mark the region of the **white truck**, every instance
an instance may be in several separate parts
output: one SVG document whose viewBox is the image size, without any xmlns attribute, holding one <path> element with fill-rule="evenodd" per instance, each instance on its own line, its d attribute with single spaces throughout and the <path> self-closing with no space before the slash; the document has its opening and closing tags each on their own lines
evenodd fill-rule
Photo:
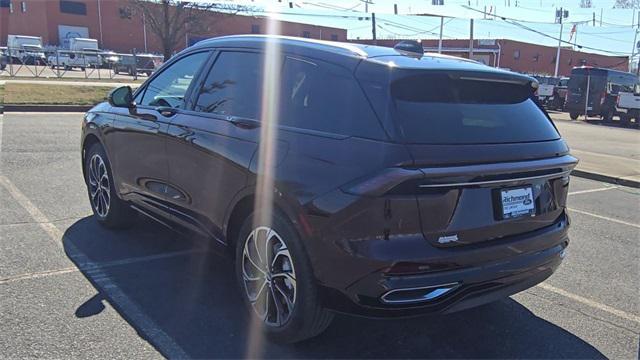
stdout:
<svg viewBox="0 0 640 360">
<path fill-rule="evenodd" d="M 95 68 L 100 67 L 102 61 L 100 55 L 101 50 L 98 47 L 98 42 L 96 39 L 82 38 L 73 38 L 69 40 L 69 50 L 59 50 L 55 53 L 49 56 L 48 63 L 52 69 L 55 68 L 64 68 L 65 70 L 69 70 L 73 68 L 79 68 L 83 70 L 88 67 L 91 68 Z"/>
<path fill-rule="evenodd" d="M 9 34 L 7 40 L 7 51 L 12 61 L 28 65 L 44 65 L 46 60 L 42 45 L 42 38 L 37 36 L 15 35 Z"/>
<path fill-rule="evenodd" d="M 635 128 L 639 126 L 640 104 L 640 93 L 623 92 L 619 92 L 617 97 L 616 106 L 616 112 L 620 114 L 620 119 L 622 124 L 626 126 L 631 125 L 633 119 Z"/>
</svg>

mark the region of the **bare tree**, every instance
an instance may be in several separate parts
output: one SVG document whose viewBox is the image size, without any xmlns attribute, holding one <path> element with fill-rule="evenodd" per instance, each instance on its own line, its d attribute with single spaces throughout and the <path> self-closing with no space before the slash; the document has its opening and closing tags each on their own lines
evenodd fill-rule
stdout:
<svg viewBox="0 0 640 360">
<path fill-rule="evenodd" d="M 640 0 L 616 0 L 614 6 L 612 7 L 616 8 L 633 9 L 640 8 Z"/>
<path fill-rule="evenodd" d="M 247 12 L 251 10 L 249 7 L 231 4 L 211 3 L 192 1 L 170 0 L 129 0 L 133 8 L 143 15 L 150 32 L 157 36 L 160 41 L 165 59 L 171 56 L 188 33 L 199 34 L 209 33 L 212 26 L 221 19 L 227 16 L 235 15 L 240 12 Z"/>
<path fill-rule="evenodd" d="M 580 3 L 580 7 L 583 8 L 589 8 L 593 7 L 592 0 L 581 0 Z"/>
</svg>

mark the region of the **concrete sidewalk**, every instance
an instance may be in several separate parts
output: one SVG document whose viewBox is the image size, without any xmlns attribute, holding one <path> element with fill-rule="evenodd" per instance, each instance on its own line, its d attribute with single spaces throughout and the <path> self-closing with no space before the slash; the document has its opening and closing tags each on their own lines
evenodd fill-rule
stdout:
<svg viewBox="0 0 640 360">
<path fill-rule="evenodd" d="M 0 81 L 0 85 L 7 84 L 32 84 L 55 85 L 80 86 L 110 86 L 114 87 L 125 86 L 127 85 L 133 88 L 139 87 L 142 83 L 140 82 L 124 82 L 102 81 L 82 81 L 76 80 L 72 81 L 60 80 L 24 80 L 2 79 Z"/>
<path fill-rule="evenodd" d="M 640 187 L 640 130 L 615 127 L 601 124 L 597 122 L 586 122 L 582 120 L 573 121 L 569 119 L 568 114 L 561 113 L 550 114 L 559 130 L 570 146 L 572 154 L 579 158 L 580 162 L 576 169 L 574 175 L 590 178 L 596 180 L 616 183 L 627 186 Z"/>
</svg>

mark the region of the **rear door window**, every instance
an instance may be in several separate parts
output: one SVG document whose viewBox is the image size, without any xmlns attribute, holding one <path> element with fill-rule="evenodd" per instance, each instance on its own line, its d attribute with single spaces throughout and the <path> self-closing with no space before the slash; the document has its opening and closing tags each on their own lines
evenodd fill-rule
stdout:
<svg viewBox="0 0 640 360">
<path fill-rule="evenodd" d="M 375 139 L 385 139 L 386 136 L 375 114 L 352 73 L 345 68 L 321 61 L 304 59 L 293 57 L 286 57 L 282 73 L 282 82 L 280 96 L 280 124 L 291 127 L 337 134 Z"/>
<path fill-rule="evenodd" d="M 252 119 L 259 119 L 260 113 L 263 55 L 258 53 L 246 52 L 222 52 L 216 60 L 203 85 L 199 92 L 195 108 L 196 111 L 228 116 L 234 116 Z"/>
<path fill-rule="evenodd" d="M 559 135 L 544 113 L 532 100 L 532 91 L 528 84 L 522 84 L 490 81 L 454 79 L 445 74 L 422 74 L 399 79 L 392 83 L 391 90 L 396 118 L 408 143 L 439 144 L 482 144 L 544 141 L 558 139 Z"/>
</svg>

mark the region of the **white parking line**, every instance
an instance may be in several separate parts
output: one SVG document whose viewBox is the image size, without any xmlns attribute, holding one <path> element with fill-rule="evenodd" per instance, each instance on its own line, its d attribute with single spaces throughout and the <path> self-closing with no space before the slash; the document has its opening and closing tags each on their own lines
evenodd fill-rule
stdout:
<svg viewBox="0 0 640 360">
<path fill-rule="evenodd" d="M 109 268 L 157 260 L 172 258 L 180 256 L 201 253 L 205 250 L 192 249 L 194 250 L 188 250 L 165 253 L 153 255 L 128 258 L 99 263 L 96 263 L 100 269 L 104 269 Z M 53 270 L 47 270 L 22 274 L 0 279 L 0 285 L 23 280 L 35 279 L 45 277 L 66 274 L 72 272 L 77 272 L 81 271 L 86 272 L 90 272 L 95 269 L 94 264 L 85 266 L 80 263 L 78 267 L 71 267 Z"/>
<path fill-rule="evenodd" d="M 593 189 L 583 190 L 571 192 L 568 193 L 568 195 L 574 195 L 590 193 L 597 192 L 605 191 L 615 189 L 619 187 L 620 186 L 607 186 L 609 187 L 605 187 Z"/>
<path fill-rule="evenodd" d="M 564 290 L 545 283 L 537 284 L 537 287 L 545 290 L 562 296 L 568 298 L 577 302 L 597 309 L 611 314 L 616 316 L 633 322 L 640 323 L 640 316 L 623 311 L 609 306 L 584 297 L 569 292 Z"/>
<path fill-rule="evenodd" d="M 569 211 L 587 215 L 616 223 L 633 227 L 638 228 L 640 228 L 640 225 L 609 217 L 596 214 L 572 208 L 568 208 Z"/>
<path fill-rule="evenodd" d="M 49 221 L 46 217 L 6 176 L 0 175 L 0 183 L 11 195 L 30 215 L 49 236 L 55 242 L 62 247 L 63 243 L 68 255 L 75 263 L 83 266 L 92 267 L 91 271 L 92 275 L 90 279 L 96 284 L 98 289 L 104 294 L 111 304 L 125 316 L 135 326 L 136 330 L 152 343 L 163 355 L 169 358 L 188 358 L 187 353 L 169 336 L 161 329 L 121 290 L 99 264 L 94 262 L 69 241 L 59 229 Z"/>
</svg>

